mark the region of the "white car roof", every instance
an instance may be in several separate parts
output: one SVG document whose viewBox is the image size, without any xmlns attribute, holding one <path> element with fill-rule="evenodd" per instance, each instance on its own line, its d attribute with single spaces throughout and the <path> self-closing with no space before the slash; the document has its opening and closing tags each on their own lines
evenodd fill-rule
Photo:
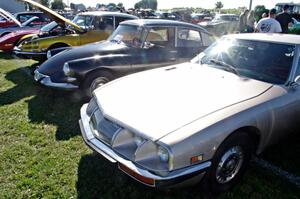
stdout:
<svg viewBox="0 0 300 199">
<path fill-rule="evenodd" d="M 232 37 L 237 39 L 252 40 L 270 42 L 275 43 L 294 44 L 299 45 L 300 43 L 300 35 L 287 34 L 271 33 L 246 33 L 244 34 L 235 34 L 224 36 L 230 38 Z"/>
</svg>

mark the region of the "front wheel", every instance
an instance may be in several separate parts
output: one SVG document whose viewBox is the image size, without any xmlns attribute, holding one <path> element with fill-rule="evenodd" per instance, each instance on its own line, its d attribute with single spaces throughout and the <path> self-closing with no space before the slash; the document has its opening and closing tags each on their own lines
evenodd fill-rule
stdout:
<svg viewBox="0 0 300 199">
<path fill-rule="evenodd" d="M 216 152 L 214 157 L 212 161 L 212 166 L 206 175 L 205 183 L 207 183 L 209 189 L 214 193 L 219 193 L 227 191 L 231 189 L 236 183 L 240 181 L 246 170 L 252 155 L 253 149 L 253 142 L 250 136 L 246 133 L 242 132 L 239 132 L 232 135 L 225 140 L 220 146 Z"/>
<path fill-rule="evenodd" d="M 91 98 L 92 96 L 93 91 L 98 88 L 102 86 L 112 80 L 113 78 L 112 74 L 106 71 L 102 71 L 100 72 L 93 73 L 89 75 L 88 75 L 83 84 L 83 88 L 84 94 L 86 97 Z"/>
</svg>

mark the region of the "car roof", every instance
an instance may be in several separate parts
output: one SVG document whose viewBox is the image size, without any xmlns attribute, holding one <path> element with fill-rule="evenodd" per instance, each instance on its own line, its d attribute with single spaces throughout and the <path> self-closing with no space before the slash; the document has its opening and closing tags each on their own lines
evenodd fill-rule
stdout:
<svg viewBox="0 0 300 199">
<path fill-rule="evenodd" d="M 300 3 L 295 3 L 291 2 L 289 3 L 277 3 L 276 6 L 283 5 L 300 5 Z"/>
<path fill-rule="evenodd" d="M 270 33 L 245 33 L 243 34 L 235 34 L 224 36 L 225 37 L 238 39 L 249 40 L 253 40 L 267 42 L 277 43 L 288 44 L 292 44 L 299 45 L 300 43 L 300 36 L 298 35 L 288 34 Z"/>
<path fill-rule="evenodd" d="M 112 16 L 125 17 L 134 18 L 138 19 L 138 17 L 136 17 L 136 16 L 125 13 L 116 12 L 100 11 L 94 11 L 90 12 L 84 12 L 77 14 L 80 15 L 85 15 L 100 16 Z"/>
<path fill-rule="evenodd" d="M 179 26 L 189 28 L 197 29 L 202 31 L 203 32 L 209 33 L 207 30 L 197 25 L 196 25 L 189 23 L 178 21 L 162 19 L 138 19 L 136 20 L 132 20 L 121 22 L 121 24 L 131 25 L 142 26 Z"/>
<path fill-rule="evenodd" d="M 45 14 L 42 12 L 35 11 L 33 12 L 27 11 L 25 12 L 19 12 L 14 14 L 16 15 L 29 14 Z"/>
</svg>

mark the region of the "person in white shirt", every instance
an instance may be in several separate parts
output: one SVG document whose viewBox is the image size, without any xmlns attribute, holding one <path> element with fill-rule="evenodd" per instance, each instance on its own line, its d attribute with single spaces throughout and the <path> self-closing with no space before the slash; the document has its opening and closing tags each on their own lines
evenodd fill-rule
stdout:
<svg viewBox="0 0 300 199">
<path fill-rule="evenodd" d="M 276 15 L 276 9 L 271 9 L 269 13 L 269 17 L 265 18 L 262 18 L 257 24 L 255 30 L 255 32 L 266 33 L 281 33 L 282 31 L 280 23 L 275 19 Z"/>
</svg>

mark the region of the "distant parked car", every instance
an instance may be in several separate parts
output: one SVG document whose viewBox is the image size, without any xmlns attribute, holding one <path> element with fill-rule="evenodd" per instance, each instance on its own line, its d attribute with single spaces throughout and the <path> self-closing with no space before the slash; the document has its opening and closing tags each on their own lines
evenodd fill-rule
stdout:
<svg viewBox="0 0 300 199">
<path fill-rule="evenodd" d="M 33 17 L 37 17 L 40 19 L 36 21 L 35 21 L 34 25 L 44 25 L 50 23 L 52 21 L 45 13 L 41 12 L 31 12 L 27 11 L 29 12 L 23 12 L 15 13 L 14 15 L 17 20 L 21 22 L 19 23 L 23 23 Z"/>
<path fill-rule="evenodd" d="M 17 26 L 17 25 L 14 20 L 11 19 L 14 18 L 11 14 L 0 8 L 0 28 L 10 27 L 13 26 Z M 19 23 L 18 20 L 17 23 Z"/>
<path fill-rule="evenodd" d="M 22 38 L 26 35 L 38 34 L 41 31 L 37 28 L 29 28 L 31 29 L 20 30 L 14 31 L 5 35 L 2 37 L 0 37 L 0 50 L 4 51 L 9 52 L 13 51 L 14 47 L 20 42 L 22 42 Z"/>
<path fill-rule="evenodd" d="M 34 29 L 32 28 L 37 29 L 38 29 L 42 27 L 42 25 L 36 25 L 36 22 L 40 20 L 39 19 L 38 17 L 33 17 L 31 18 L 25 22 L 21 24 L 19 22 L 17 26 L 13 26 L 2 28 L 0 28 L 0 38 L 7 34 L 11 33 L 15 31 L 21 30 Z M 15 22 L 17 22 L 16 20 Z"/>
<path fill-rule="evenodd" d="M 187 61 L 203 50 L 212 43 L 211 35 L 204 29 L 198 26 L 186 23 L 176 21 L 153 19 L 149 20 L 133 20 L 122 22 L 120 26 L 114 32 L 107 41 L 92 44 L 74 48 L 69 48 L 64 52 L 54 55 L 55 50 L 48 53 L 49 59 L 35 70 L 35 80 L 44 85 L 50 87 L 68 90 L 82 89 L 87 96 L 91 97 L 93 90 L 98 87 L 118 77 L 132 73 Z"/>
<path fill-rule="evenodd" d="M 216 36 L 220 36 L 232 33 L 239 31 L 239 15 L 231 14 L 217 14 L 213 20 L 207 22 L 203 22 L 199 23 L 199 25 L 205 28 L 210 32 L 216 35 Z"/>
<path fill-rule="evenodd" d="M 64 47 L 77 46 L 95 42 L 107 39 L 114 29 L 124 20 L 137 19 L 137 17 L 132 15 L 122 13 L 114 12 L 103 12 L 99 11 L 91 12 L 87 12 L 81 13 L 76 16 L 72 22 L 57 13 L 46 7 L 38 3 L 28 0 L 22 0 L 29 3 L 33 6 L 38 8 L 49 14 L 57 24 L 52 23 L 53 27 L 48 29 L 48 31 L 43 31 L 43 33 L 27 39 L 21 39 L 26 42 L 24 42 L 15 47 L 14 52 L 17 56 L 24 58 L 37 60 L 42 62 L 46 59 L 46 55 L 49 50 L 57 48 Z"/>
<path fill-rule="evenodd" d="M 213 19 L 213 15 L 209 13 L 192 13 L 191 16 L 191 21 L 192 19 L 191 23 L 196 24 L 200 24 L 198 23 L 210 21 Z"/>
<path fill-rule="evenodd" d="M 159 187 L 198 182 L 203 179 L 208 189 L 214 192 L 224 192 L 233 187 L 242 177 L 246 170 L 252 154 L 259 154 L 267 147 L 278 140 L 299 124 L 300 116 L 300 78 L 299 51 L 300 43 L 299 36 L 278 34 L 259 34 L 242 34 L 225 36 L 196 57 L 191 62 L 138 73 L 121 78 L 95 90 L 91 102 L 82 106 L 80 123 L 83 139 L 89 147 L 110 161 L 118 164 L 119 169 L 143 184 L 154 187 Z"/>
</svg>

